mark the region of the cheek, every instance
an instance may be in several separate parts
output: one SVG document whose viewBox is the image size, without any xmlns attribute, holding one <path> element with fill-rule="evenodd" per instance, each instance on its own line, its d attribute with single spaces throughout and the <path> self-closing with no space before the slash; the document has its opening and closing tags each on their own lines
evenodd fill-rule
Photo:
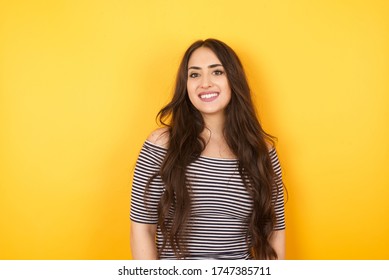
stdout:
<svg viewBox="0 0 389 280">
<path fill-rule="evenodd" d="M 227 82 L 224 87 L 224 90 L 227 94 L 230 99 L 231 97 L 232 91 L 230 86 L 228 82 Z"/>
<path fill-rule="evenodd" d="M 230 87 L 229 86 L 226 88 L 227 96 L 226 100 L 228 105 L 231 101 L 232 99 L 232 91 Z"/>
<path fill-rule="evenodd" d="M 189 99 L 193 105 L 195 95 L 195 91 L 193 85 L 193 83 L 188 82 L 187 85 L 187 92 Z"/>
<path fill-rule="evenodd" d="M 194 83 L 193 82 L 189 82 L 188 80 L 187 85 L 187 91 L 189 95 L 191 95 L 195 93 L 195 89 L 196 87 Z"/>
</svg>

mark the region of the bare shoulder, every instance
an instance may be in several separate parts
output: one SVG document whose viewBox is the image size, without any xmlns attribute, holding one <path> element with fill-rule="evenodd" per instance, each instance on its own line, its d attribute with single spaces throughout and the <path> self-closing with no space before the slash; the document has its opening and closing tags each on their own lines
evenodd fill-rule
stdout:
<svg viewBox="0 0 389 280">
<path fill-rule="evenodd" d="M 272 141 L 266 140 L 268 141 L 265 141 L 268 151 L 270 151 L 274 149 L 274 143 L 270 142 Z"/>
<path fill-rule="evenodd" d="M 169 133 L 168 128 L 164 127 L 163 128 L 159 128 L 155 130 L 148 136 L 147 140 L 152 143 L 158 146 L 160 146 L 166 148 L 168 147 L 169 139 Z"/>
</svg>

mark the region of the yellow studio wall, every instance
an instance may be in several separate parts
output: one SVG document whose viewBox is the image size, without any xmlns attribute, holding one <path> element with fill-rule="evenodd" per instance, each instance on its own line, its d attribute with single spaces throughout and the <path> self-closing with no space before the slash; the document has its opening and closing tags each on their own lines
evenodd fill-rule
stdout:
<svg viewBox="0 0 389 280">
<path fill-rule="evenodd" d="M 234 1 L 112 1 L 98 0 L 26 1 L 0 1 L 0 259 L 130 259 L 129 228 L 129 200 L 133 167 L 142 142 L 155 127 L 155 114 L 169 99 L 179 61 L 188 45 L 195 40 L 213 37 L 223 40 L 235 49 L 245 64 L 264 127 L 280 139 L 277 146 L 289 195 L 286 207 L 287 229 L 287 259 L 389 259 L 389 144 L 389 16 L 389 1 L 377 0 L 348 1 L 344 0 Z"/>
</svg>

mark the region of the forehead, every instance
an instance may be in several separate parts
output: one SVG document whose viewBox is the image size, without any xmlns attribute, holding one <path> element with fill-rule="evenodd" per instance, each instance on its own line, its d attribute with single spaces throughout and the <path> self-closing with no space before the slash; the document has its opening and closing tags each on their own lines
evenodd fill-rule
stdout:
<svg viewBox="0 0 389 280">
<path fill-rule="evenodd" d="M 213 64 L 221 64 L 220 60 L 218 59 L 216 55 L 211 49 L 204 47 L 200 47 L 193 52 L 189 59 L 188 63 L 188 67 L 195 66 L 202 67 L 206 67 Z"/>
</svg>

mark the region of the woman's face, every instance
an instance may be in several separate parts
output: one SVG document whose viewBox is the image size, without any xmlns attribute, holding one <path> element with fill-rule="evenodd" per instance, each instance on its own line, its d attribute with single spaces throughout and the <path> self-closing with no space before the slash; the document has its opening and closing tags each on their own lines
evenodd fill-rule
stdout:
<svg viewBox="0 0 389 280">
<path fill-rule="evenodd" d="M 213 51 L 208 48 L 200 47 L 192 53 L 188 63 L 188 73 L 187 88 L 189 99 L 196 109 L 204 116 L 223 114 L 224 116 L 224 111 L 231 99 L 231 89 L 223 66 Z"/>
</svg>

